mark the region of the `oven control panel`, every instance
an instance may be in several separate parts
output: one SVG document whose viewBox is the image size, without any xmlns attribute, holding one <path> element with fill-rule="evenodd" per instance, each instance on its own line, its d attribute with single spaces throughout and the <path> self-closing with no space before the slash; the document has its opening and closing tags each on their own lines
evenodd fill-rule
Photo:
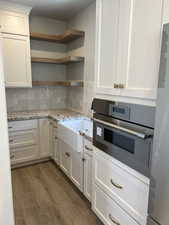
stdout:
<svg viewBox="0 0 169 225">
<path fill-rule="evenodd" d="M 126 120 L 130 120 L 130 108 L 127 106 L 112 104 L 110 104 L 109 107 L 109 116 L 111 116 L 122 119 Z"/>
</svg>

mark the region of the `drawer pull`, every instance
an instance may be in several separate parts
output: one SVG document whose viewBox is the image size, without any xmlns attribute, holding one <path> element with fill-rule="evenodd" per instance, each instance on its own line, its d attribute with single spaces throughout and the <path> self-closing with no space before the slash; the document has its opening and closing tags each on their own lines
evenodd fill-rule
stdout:
<svg viewBox="0 0 169 225">
<path fill-rule="evenodd" d="M 117 225 L 122 225 L 114 219 L 110 213 L 109 216 L 109 217 L 112 222 Z"/>
<path fill-rule="evenodd" d="M 9 143 L 13 143 L 15 141 L 13 140 L 9 140 Z"/>
<path fill-rule="evenodd" d="M 70 154 L 67 152 L 64 154 L 68 157 L 70 157 Z"/>
<path fill-rule="evenodd" d="M 119 84 L 119 88 L 122 89 L 126 88 L 125 87 L 125 85 L 123 84 Z"/>
<path fill-rule="evenodd" d="M 59 138 L 55 137 L 55 141 L 56 140 Z"/>
<path fill-rule="evenodd" d="M 9 125 L 8 129 L 12 129 L 14 127 L 10 126 Z"/>
<path fill-rule="evenodd" d="M 85 145 L 85 149 L 89 151 L 93 151 L 93 149 L 88 147 L 89 146 Z"/>
<path fill-rule="evenodd" d="M 116 183 L 111 179 L 110 181 L 113 186 L 119 189 L 123 189 L 124 188 Z"/>
<path fill-rule="evenodd" d="M 9 156 L 11 157 L 10 158 L 11 160 L 15 158 L 15 155 L 13 154 Z"/>
<path fill-rule="evenodd" d="M 114 86 L 115 89 L 119 88 L 119 85 L 115 83 Z"/>
</svg>

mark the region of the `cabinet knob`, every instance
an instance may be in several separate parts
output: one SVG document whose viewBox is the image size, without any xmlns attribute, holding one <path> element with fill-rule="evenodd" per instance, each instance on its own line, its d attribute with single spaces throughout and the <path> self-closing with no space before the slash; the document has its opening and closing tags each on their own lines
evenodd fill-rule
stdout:
<svg viewBox="0 0 169 225">
<path fill-rule="evenodd" d="M 87 160 L 84 158 L 82 158 L 82 161 L 85 162 Z"/>
</svg>

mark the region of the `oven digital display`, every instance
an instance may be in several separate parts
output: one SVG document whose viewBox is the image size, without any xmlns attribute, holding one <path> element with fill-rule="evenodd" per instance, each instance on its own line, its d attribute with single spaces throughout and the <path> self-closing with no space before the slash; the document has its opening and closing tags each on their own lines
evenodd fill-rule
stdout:
<svg viewBox="0 0 169 225">
<path fill-rule="evenodd" d="M 123 108 L 113 106 L 113 112 L 116 113 L 125 114 L 125 109 Z"/>
<path fill-rule="evenodd" d="M 134 152 L 135 146 L 135 140 L 131 138 L 126 136 L 113 131 L 106 128 L 104 130 L 104 140 L 118 147 L 119 147 L 124 150 L 132 154 L 134 154 L 135 150 Z"/>
</svg>

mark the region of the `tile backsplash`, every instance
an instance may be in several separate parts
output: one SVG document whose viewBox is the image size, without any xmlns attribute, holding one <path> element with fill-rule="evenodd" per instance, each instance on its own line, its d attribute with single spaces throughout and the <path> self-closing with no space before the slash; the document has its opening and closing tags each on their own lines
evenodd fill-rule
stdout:
<svg viewBox="0 0 169 225">
<path fill-rule="evenodd" d="M 66 108 L 67 89 L 63 87 L 33 87 L 33 88 L 7 89 L 6 90 L 7 108 L 8 112 L 21 111 L 33 110 L 54 109 Z"/>
</svg>

